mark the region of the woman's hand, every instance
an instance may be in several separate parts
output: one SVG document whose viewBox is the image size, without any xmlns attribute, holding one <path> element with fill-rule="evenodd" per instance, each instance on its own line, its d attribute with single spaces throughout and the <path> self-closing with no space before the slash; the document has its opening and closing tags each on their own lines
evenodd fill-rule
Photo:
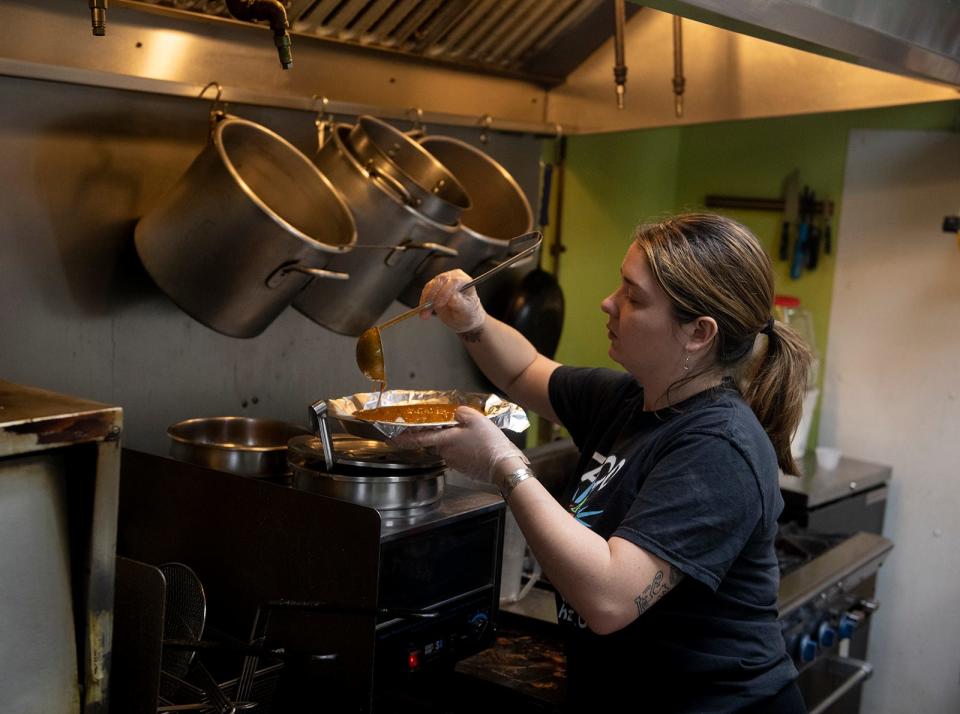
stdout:
<svg viewBox="0 0 960 714">
<path fill-rule="evenodd" d="M 459 407 L 454 414 L 459 426 L 449 428 L 415 432 L 408 430 L 396 437 L 393 442 L 403 448 L 424 448 L 436 450 L 451 468 L 473 479 L 488 482 L 493 479 L 496 465 L 505 459 L 516 458 L 529 463 L 519 448 L 514 445 L 490 419 L 473 408 Z"/>
<path fill-rule="evenodd" d="M 472 278 L 461 270 L 454 270 L 437 275 L 424 286 L 421 295 L 420 304 L 433 300 L 433 311 L 449 328 L 458 333 L 472 332 L 478 329 L 484 324 L 486 313 L 475 289 L 471 288 L 463 293 L 459 289 Z M 432 313 L 428 310 L 420 312 L 421 318 L 428 319 Z"/>
</svg>

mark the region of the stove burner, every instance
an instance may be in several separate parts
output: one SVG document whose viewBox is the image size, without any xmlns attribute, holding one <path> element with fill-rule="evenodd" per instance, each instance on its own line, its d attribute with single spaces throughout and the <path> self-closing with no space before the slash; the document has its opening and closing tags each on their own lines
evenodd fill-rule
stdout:
<svg viewBox="0 0 960 714">
<path fill-rule="evenodd" d="M 847 534 L 822 533 L 802 529 L 792 524 L 786 524 L 781 527 L 775 542 L 775 548 L 781 575 L 791 572 L 848 538 Z"/>
</svg>

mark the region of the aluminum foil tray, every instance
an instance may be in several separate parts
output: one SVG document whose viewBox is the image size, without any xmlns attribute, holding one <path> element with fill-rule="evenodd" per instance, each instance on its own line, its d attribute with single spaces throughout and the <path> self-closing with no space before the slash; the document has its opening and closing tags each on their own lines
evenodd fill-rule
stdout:
<svg viewBox="0 0 960 714">
<path fill-rule="evenodd" d="M 385 390 L 379 406 L 389 406 L 409 404 L 455 404 L 475 407 L 482 412 L 500 428 L 516 432 L 524 432 L 529 426 L 529 421 L 523 409 L 517 405 L 503 400 L 495 394 L 469 393 L 454 390 Z M 376 408 L 379 392 L 363 392 L 327 400 L 328 414 L 339 421 L 348 433 L 367 438 L 391 439 L 407 430 L 429 430 L 456 426 L 456 421 L 414 424 L 399 422 L 365 420 L 353 416 L 358 410 Z"/>
</svg>

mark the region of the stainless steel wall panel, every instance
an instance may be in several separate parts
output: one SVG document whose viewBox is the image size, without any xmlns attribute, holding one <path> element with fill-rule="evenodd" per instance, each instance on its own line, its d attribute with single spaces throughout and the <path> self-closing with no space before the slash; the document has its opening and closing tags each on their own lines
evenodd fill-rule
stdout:
<svg viewBox="0 0 960 714">
<path fill-rule="evenodd" d="M 131 248 L 136 219 L 181 175 L 203 146 L 208 132 L 206 101 L 0 76 L 0 182 L 12 189 L 0 194 L 0 234 L 5 237 L 0 259 L 0 333 L 6 337 L 0 355 L 0 373 L 9 379 L 89 397 L 125 407 L 125 444 L 158 454 L 167 452 L 166 427 L 187 417 L 210 415 L 242 415 L 272 417 L 305 424 L 307 404 L 319 397 L 352 393 L 369 388 L 354 364 L 355 339 L 335 335 L 289 308 L 258 338 L 243 340 L 221 336 L 189 318 L 152 284 Z M 434 323 L 416 320 L 383 336 L 397 387 L 484 389 L 457 338 Z M 515 176 L 531 202 L 535 200 L 540 141 L 530 135 L 493 135 L 484 149 Z M 305 152 L 315 149 L 314 112 L 232 105 L 233 112 L 272 128 Z M 478 127 L 458 129 L 430 123 L 430 129 L 480 146 Z M 395 302 L 388 316 L 404 308 Z"/>
</svg>

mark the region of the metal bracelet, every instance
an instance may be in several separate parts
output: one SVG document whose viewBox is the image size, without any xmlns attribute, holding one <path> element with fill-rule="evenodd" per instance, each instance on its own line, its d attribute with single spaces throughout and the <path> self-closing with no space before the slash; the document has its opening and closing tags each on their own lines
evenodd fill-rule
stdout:
<svg viewBox="0 0 960 714">
<path fill-rule="evenodd" d="M 498 485 L 501 495 L 506 502 L 513 490 L 522 482 L 530 478 L 536 478 L 535 474 L 526 466 L 514 471 L 501 481 Z"/>
</svg>

